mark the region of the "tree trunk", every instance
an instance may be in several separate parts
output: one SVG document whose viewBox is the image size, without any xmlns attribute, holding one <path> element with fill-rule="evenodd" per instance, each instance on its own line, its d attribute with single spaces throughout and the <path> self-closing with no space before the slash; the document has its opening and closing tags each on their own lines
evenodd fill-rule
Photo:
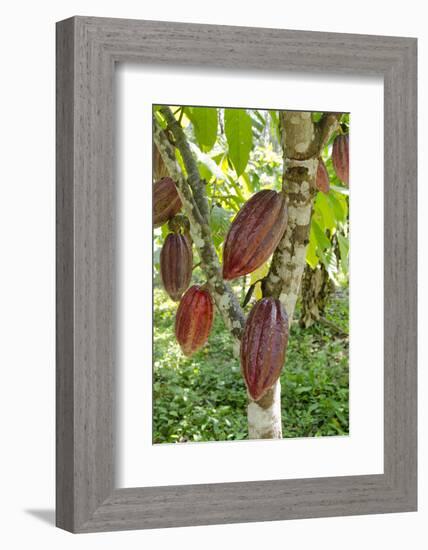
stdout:
<svg viewBox="0 0 428 550">
<path fill-rule="evenodd" d="M 319 124 L 312 123 L 311 112 L 281 112 L 280 116 L 283 156 L 283 189 L 287 198 L 289 219 L 286 230 L 274 254 L 269 272 L 263 283 L 263 295 L 280 299 L 288 315 L 290 328 L 292 321 L 306 261 L 306 253 L 309 237 L 313 202 L 316 191 L 315 182 L 320 152 L 337 125 L 337 115 L 333 114 L 324 115 Z M 256 402 L 249 399 L 248 412 L 249 438 L 267 437 L 274 438 L 282 438 L 280 387 L 279 379 L 266 396 Z"/>
<path fill-rule="evenodd" d="M 311 326 L 320 319 L 324 312 L 329 297 L 332 293 L 333 289 L 333 284 L 330 279 L 329 275 L 323 264 L 319 264 L 314 270 L 308 265 L 306 265 L 302 279 L 301 294 L 301 311 L 299 323 L 302 327 L 307 328 Z"/>
<path fill-rule="evenodd" d="M 250 397 L 247 409 L 248 427 L 250 439 L 278 439 L 282 437 L 281 402 L 281 391 L 279 380 L 259 401 L 253 401 Z"/>
</svg>

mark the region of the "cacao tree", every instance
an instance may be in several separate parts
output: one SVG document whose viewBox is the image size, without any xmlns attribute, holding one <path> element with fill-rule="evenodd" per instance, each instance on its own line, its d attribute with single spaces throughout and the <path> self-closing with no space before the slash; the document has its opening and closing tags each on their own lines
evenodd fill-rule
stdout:
<svg viewBox="0 0 428 550">
<path fill-rule="evenodd" d="M 279 375 L 284 365 L 290 324 L 293 318 L 306 264 L 313 270 L 324 270 L 332 280 L 347 276 L 348 237 L 347 232 L 347 190 L 349 170 L 348 114 L 323 113 L 155 106 L 153 122 L 154 148 L 154 225 L 161 226 L 163 246 L 159 261 L 163 285 L 174 300 L 181 299 L 176 316 L 175 334 L 183 352 L 188 356 L 204 345 L 208 338 L 215 308 L 233 337 L 235 356 L 239 358 L 248 394 L 248 432 L 250 438 L 278 438 L 282 437 Z M 190 283 L 194 255 L 206 283 L 186 290 Z M 240 281 L 242 296 L 247 295 L 242 306 L 238 300 L 237 285 Z M 179 263 L 180 268 L 174 273 L 170 265 Z M 259 153 L 252 151 L 256 141 Z M 265 162 L 269 156 L 274 162 Z"/>
</svg>

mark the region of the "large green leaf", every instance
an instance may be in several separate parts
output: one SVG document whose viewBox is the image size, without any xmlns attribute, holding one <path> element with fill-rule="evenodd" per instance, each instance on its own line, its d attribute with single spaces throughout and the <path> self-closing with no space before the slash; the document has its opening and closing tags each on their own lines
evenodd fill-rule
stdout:
<svg viewBox="0 0 428 550">
<path fill-rule="evenodd" d="M 334 230 L 337 224 L 336 219 L 335 212 L 329 200 L 328 196 L 323 193 L 318 193 L 316 198 L 315 205 L 315 211 L 319 213 L 322 219 L 322 228 L 327 229 L 331 232 Z"/>
<path fill-rule="evenodd" d="M 333 211 L 336 222 L 345 222 L 347 214 L 347 210 L 346 199 L 343 201 L 343 197 L 332 190 L 331 189 L 329 193 L 326 197 L 326 200 L 329 202 L 330 206 Z"/>
<path fill-rule="evenodd" d="M 329 239 L 327 237 L 314 218 L 312 220 L 311 228 L 311 232 L 313 232 L 318 249 L 319 251 L 319 249 L 323 250 L 331 248 L 331 244 Z"/>
<path fill-rule="evenodd" d="M 324 252 L 318 249 L 318 254 L 331 279 L 336 282 L 337 280 L 337 260 L 335 255 L 333 249 L 329 249 Z"/>
<path fill-rule="evenodd" d="M 338 232 L 337 237 L 339 246 L 341 261 L 342 268 L 345 274 L 349 273 L 348 272 L 348 267 L 349 245 L 349 239 L 343 235 L 339 233 Z"/>
<path fill-rule="evenodd" d="M 310 267 L 313 269 L 318 265 L 319 261 L 318 257 L 316 253 L 317 248 L 316 241 L 313 231 L 311 231 L 310 234 L 309 244 L 307 248 L 306 255 L 306 260 Z"/>
<path fill-rule="evenodd" d="M 239 176 L 244 172 L 248 162 L 253 140 L 252 129 L 252 122 L 250 117 L 244 109 L 225 109 L 224 115 L 225 125 L 225 132 L 228 144 L 229 156 L 237 174 Z"/>
<path fill-rule="evenodd" d="M 203 151 L 210 151 L 216 142 L 217 134 L 218 117 L 216 108 L 200 107 L 194 107 L 186 109 L 186 113 L 193 125 L 195 137 L 200 146 Z"/>
</svg>

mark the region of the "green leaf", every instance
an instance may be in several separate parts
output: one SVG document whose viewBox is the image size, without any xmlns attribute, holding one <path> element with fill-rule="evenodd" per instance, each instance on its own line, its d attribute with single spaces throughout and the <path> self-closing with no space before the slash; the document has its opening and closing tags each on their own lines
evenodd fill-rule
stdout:
<svg viewBox="0 0 428 550">
<path fill-rule="evenodd" d="M 342 235 L 343 234 L 338 233 L 337 236 L 338 241 L 342 268 L 345 273 L 348 273 L 348 266 L 349 244 L 349 239 Z"/>
<path fill-rule="evenodd" d="M 211 172 L 203 162 L 198 162 L 198 166 L 199 172 L 201 178 L 208 182 L 210 181 L 212 177 L 212 173 Z"/>
<path fill-rule="evenodd" d="M 237 174 L 239 176 L 244 172 L 248 162 L 253 140 L 252 129 L 252 122 L 250 117 L 244 109 L 225 109 L 224 117 L 225 121 L 225 132 L 228 144 L 229 156 Z"/>
<path fill-rule="evenodd" d="M 335 218 L 335 213 L 333 208 L 328 198 L 328 196 L 323 193 L 318 193 L 315 203 L 315 210 L 320 213 L 323 223 L 323 228 L 331 231 L 335 228 L 337 224 Z"/>
<path fill-rule="evenodd" d="M 341 195 L 349 196 L 349 189 L 347 189 L 347 188 L 334 185 L 332 185 L 331 188 L 332 189 L 338 193 L 343 194 Z"/>
<path fill-rule="evenodd" d="M 331 279 L 335 282 L 335 276 L 337 273 L 337 260 L 333 250 L 331 249 L 324 252 L 318 248 L 318 254 L 328 273 Z"/>
<path fill-rule="evenodd" d="M 320 121 L 324 113 L 322 112 L 313 112 L 311 113 L 312 117 L 312 122 L 316 123 Z"/>
<path fill-rule="evenodd" d="M 198 146 L 192 143 L 189 144 L 193 154 L 195 155 L 199 163 L 203 164 L 206 170 L 208 170 L 217 180 L 224 181 L 227 177 L 221 169 L 212 158 L 208 155 L 202 152 Z M 200 172 L 201 177 L 205 178 L 207 177 Z"/>
<path fill-rule="evenodd" d="M 217 135 L 217 126 L 218 122 L 217 109 L 210 107 L 193 107 L 186 110 L 186 113 L 193 125 L 195 137 L 201 148 L 204 152 L 211 150 L 216 141 Z"/>
<path fill-rule="evenodd" d="M 309 243 L 306 254 L 306 260 L 310 267 L 313 269 L 318 265 L 319 261 L 318 257 L 316 253 L 316 248 L 317 248 L 314 236 L 313 237 L 313 232 L 311 231 Z"/>
<path fill-rule="evenodd" d="M 214 205 L 211 211 L 210 222 L 214 245 L 218 253 L 221 255 L 221 247 L 230 225 L 230 219 L 233 214 L 220 206 Z"/>
<path fill-rule="evenodd" d="M 330 206 L 333 211 L 336 222 L 344 222 L 346 219 L 347 211 L 346 200 L 347 199 L 343 200 L 343 196 L 339 195 L 332 190 L 330 192 L 326 197 L 327 201 L 329 202 Z"/>
<path fill-rule="evenodd" d="M 312 219 L 311 230 L 311 232 L 313 232 L 318 249 L 324 250 L 330 248 L 331 246 L 330 240 L 327 237 L 318 224 L 315 220 L 316 219 Z"/>
<path fill-rule="evenodd" d="M 170 232 L 167 223 L 166 223 L 161 226 L 161 230 L 162 238 L 165 239 Z"/>
</svg>

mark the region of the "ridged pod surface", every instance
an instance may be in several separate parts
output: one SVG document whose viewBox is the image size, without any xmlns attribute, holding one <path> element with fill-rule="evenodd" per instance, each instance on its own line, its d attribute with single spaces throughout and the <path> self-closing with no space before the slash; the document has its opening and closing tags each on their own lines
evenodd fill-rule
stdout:
<svg viewBox="0 0 428 550">
<path fill-rule="evenodd" d="M 230 280 L 251 273 L 263 264 L 269 257 L 275 249 L 284 233 L 287 224 L 288 216 L 286 200 L 284 195 L 273 190 L 262 190 L 254 195 L 241 209 L 232 223 L 225 241 L 223 253 L 223 279 Z"/>
<path fill-rule="evenodd" d="M 317 189 L 326 194 L 329 192 L 330 188 L 329 176 L 325 164 L 321 158 L 319 161 L 317 172 L 316 181 L 315 181 Z"/>
<path fill-rule="evenodd" d="M 175 328 L 175 334 L 178 342 L 184 355 L 190 356 L 202 347 L 207 341 L 212 326 L 214 315 L 214 306 L 212 298 L 209 292 L 198 285 L 194 285 L 188 289 L 181 299 L 176 315 Z"/>
<path fill-rule="evenodd" d="M 155 182 L 153 189 L 153 223 L 154 227 L 159 227 L 165 223 L 180 211 L 182 203 L 177 191 L 175 183 L 170 177 L 165 177 Z"/>
<path fill-rule="evenodd" d="M 347 185 L 349 185 L 349 134 L 344 135 L 340 135 L 336 137 L 333 144 L 332 157 L 333 165 L 337 175 L 340 180 Z"/>
<path fill-rule="evenodd" d="M 253 400 L 258 401 L 269 390 L 278 379 L 284 364 L 288 340 L 288 316 L 280 301 L 272 298 L 263 298 L 254 305 L 247 319 L 241 343 L 241 367 L 248 391 Z"/>
<path fill-rule="evenodd" d="M 166 238 L 161 251 L 160 258 L 160 274 L 163 285 L 166 291 L 173 301 L 178 301 L 189 286 L 192 274 L 192 270 L 193 256 L 190 241 L 186 236 L 179 233 L 170 233 Z"/>
</svg>

